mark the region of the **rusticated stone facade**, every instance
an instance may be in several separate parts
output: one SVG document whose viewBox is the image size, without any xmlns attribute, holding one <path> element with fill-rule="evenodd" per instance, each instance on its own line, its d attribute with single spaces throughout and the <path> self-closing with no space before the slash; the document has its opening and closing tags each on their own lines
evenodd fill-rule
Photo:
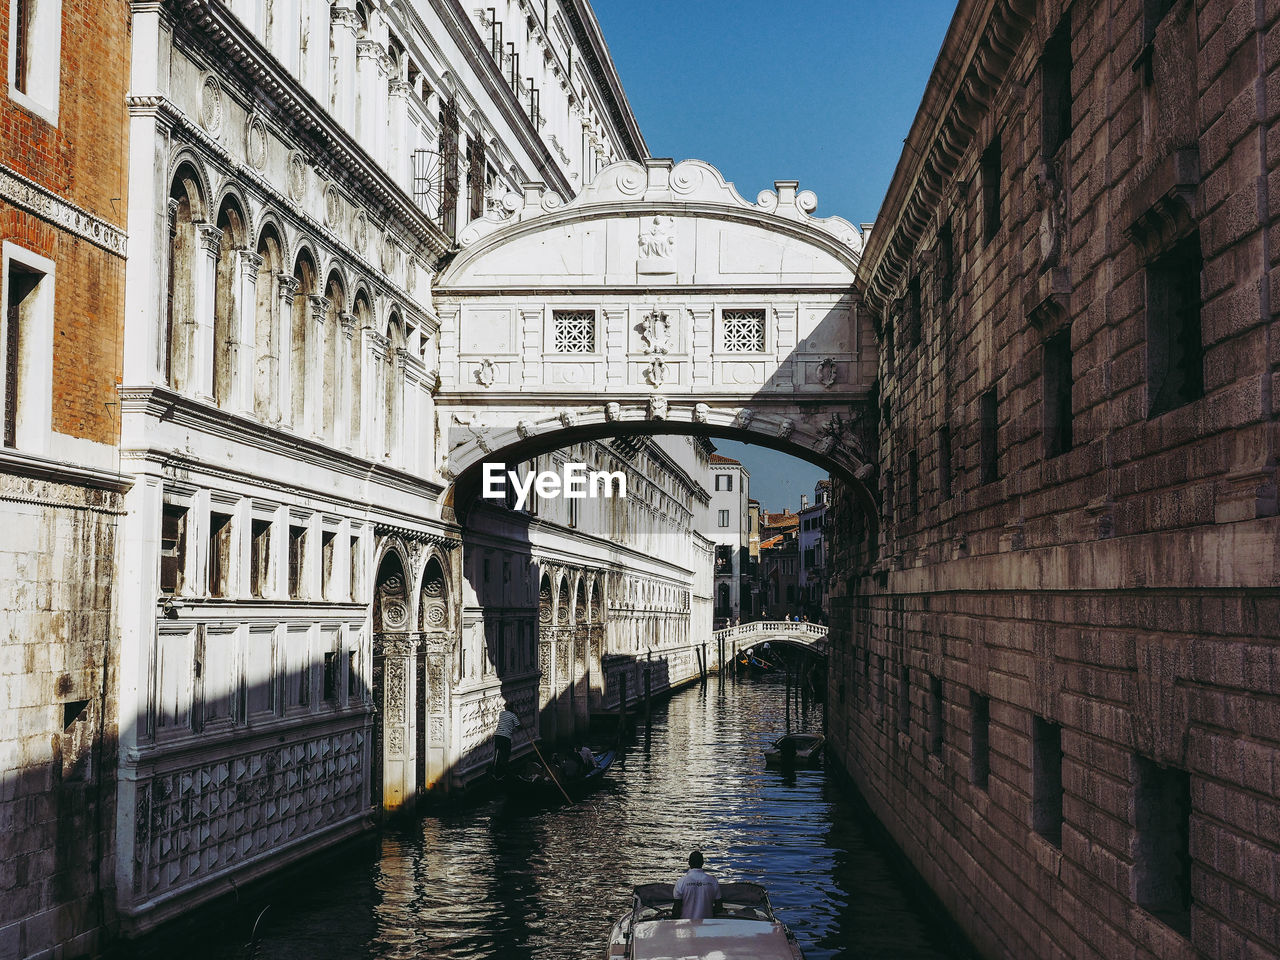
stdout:
<svg viewBox="0 0 1280 960">
<path fill-rule="evenodd" d="M 1275 475 L 1277 342 L 1272 300 L 1277 267 L 1275 121 L 1280 4 L 1203 0 L 1034 3 L 1029 0 L 963 0 L 950 29 L 858 275 L 880 342 L 880 537 L 843 495 L 834 509 L 838 566 L 861 574 L 839 581 L 832 623 L 832 736 L 837 754 L 897 842 L 986 957 L 1264 957 L 1280 952 L 1276 865 L 1280 860 L 1280 595 Z"/>
</svg>

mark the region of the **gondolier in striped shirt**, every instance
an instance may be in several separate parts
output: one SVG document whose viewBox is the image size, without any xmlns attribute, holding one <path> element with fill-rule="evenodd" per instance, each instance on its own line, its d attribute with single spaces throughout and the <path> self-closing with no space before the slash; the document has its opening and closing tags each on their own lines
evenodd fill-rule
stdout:
<svg viewBox="0 0 1280 960">
<path fill-rule="evenodd" d="M 494 777 L 500 779 L 505 776 L 506 768 L 509 760 L 511 747 L 511 739 L 515 729 L 521 726 L 518 716 L 511 708 L 511 704 L 507 702 L 499 714 L 496 731 L 494 736 L 495 746 L 495 753 L 492 773 Z"/>
</svg>

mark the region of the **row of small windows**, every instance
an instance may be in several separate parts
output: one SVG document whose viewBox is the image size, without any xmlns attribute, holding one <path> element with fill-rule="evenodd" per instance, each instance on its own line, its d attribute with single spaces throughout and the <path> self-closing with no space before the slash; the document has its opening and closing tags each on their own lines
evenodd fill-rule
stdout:
<svg viewBox="0 0 1280 960">
<path fill-rule="evenodd" d="M 157 658 L 150 731 L 157 738 L 216 732 L 324 710 L 367 704 L 369 696 L 359 625 L 314 625 L 286 623 L 260 629 L 243 625 L 223 630 L 210 623 L 178 633 L 166 628 L 157 636 Z"/>
<path fill-rule="evenodd" d="M 1162 415 L 1202 398 L 1205 392 L 1201 308 L 1201 274 L 1203 265 L 1198 233 L 1191 234 L 1148 264 L 1145 273 L 1147 353 L 1147 411 L 1150 418 Z M 1044 339 L 1041 352 L 1042 450 L 1046 460 L 1057 457 L 1077 447 L 1073 405 L 1074 359 L 1070 323 Z M 978 397 L 979 446 L 978 479 L 982 485 L 1000 480 L 999 397 L 994 385 Z M 943 425 L 937 432 L 937 489 L 940 502 L 953 496 L 951 425 Z M 914 513 L 919 507 L 919 455 L 915 449 L 908 452 L 908 509 Z M 892 486 L 892 472 L 886 473 L 887 485 Z"/>
<path fill-rule="evenodd" d="M 1134 887 L 1136 903 L 1185 936 L 1189 935 L 1192 903 L 1190 839 L 1191 797 L 1189 773 L 1163 765 L 1136 753 L 1132 757 L 1132 783 L 1134 794 Z M 1030 718 L 1031 763 L 1030 828 L 1050 845 L 1061 849 L 1065 824 L 1062 726 L 1034 713 Z M 885 723 L 891 698 L 894 703 L 897 733 L 908 738 L 913 734 L 912 671 L 906 664 L 898 664 L 892 680 L 886 659 L 864 649 L 855 661 L 855 677 L 874 716 Z M 968 778 L 975 789 L 989 793 L 992 779 L 992 715 L 990 697 L 969 689 L 967 694 L 968 717 Z M 948 727 L 948 705 L 941 676 L 924 674 L 919 685 L 924 691 L 925 715 L 919 720 L 928 756 L 943 761 Z M 1000 742 L 1017 735 L 1008 729 L 1000 734 Z M 1007 749 L 1000 752 L 1011 765 L 1015 760 Z M 951 716 L 956 717 L 960 706 L 951 703 Z"/>
<path fill-rule="evenodd" d="M 764 309 L 724 309 L 720 314 L 718 329 L 718 350 L 725 353 L 763 352 L 766 347 L 766 315 Z M 591 310 L 554 310 L 552 316 L 551 350 L 558 353 L 596 353 L 600 342 L 597 311 Z"/>
<path fill-rule="evenodd" d="M 159 549 L 159 592 L 168 597 L 188 596 L 221 599 L 259 599 L 361 602 L 363 586 L 363 537 L 359 528 L 344 529 L 341 524 L 318 523 L 315 518 L 301 518 L 281 507 L 260 514 L 252 504 L 215 504 L 206 511 L 198 511 L 193 503 L 166 502 L 162 509 Z"/>
</svg>

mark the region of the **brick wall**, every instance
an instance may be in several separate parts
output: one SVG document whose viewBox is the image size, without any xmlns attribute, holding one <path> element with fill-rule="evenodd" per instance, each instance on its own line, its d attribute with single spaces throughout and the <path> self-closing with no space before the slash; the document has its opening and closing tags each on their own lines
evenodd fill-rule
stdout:
<svg viewBox="0 0 1280 960">
<path fill-rule="evenodd" d="M 115 864 L 116 679 L 104 667 L 118 632 L 114 600 L 115 536 L 119 496 L 110 479 L 32 458 L 0 453 L 0 708 L 5 716 L 0 732 L 0 958 L 92 955 L 112 922 Z M 125 164 L 130 5 L 124 0 L 62 0 L 61 62 L 56 126 L 10 99 L 8 82 L 0 82 L 0 238 L 54 262 L 52 380 L 48 385 L 52 432 L 113 447 L 119 441 L 117 385 L 121 367 L 124 258 L 90 239 L 83 213 L 123 230 L 126 210 Z M 10 3 L 0 3 L 0 65 L 8 62 Z M 23 179 L 49 192 L 30 191 Z M 79 447 L 62 445 L 60 457 Z M 80 219 L 79 230 L 61 224 Z M 35 57 L 51 55 L 37 46 Z"/>
<path fill-rule="evenodd" d="M 1280 606 L 1275 483 L 1277 362 L 1270 284 L 1275 154 L 1271 149 L 1279 5 L 1236 2 L 986 3 L 962 2 L 864 259 L 860 277 L 880 332 L 882 526 L 878 557 L 842 588 L 833 620 L 832 735 L 840 758 L 913 862 L 983 952 L 993 957 L 1274 956 L 1280 949 L 1280 832 Z M 1202 261 L 1199 345 L 1203 386 L 1159 407 L 1160 302 L 1173 252 L 1192 248 Z M 1046 46 L 1065 15 L 1070 41 L 1071 134 L 1058 150 L 1045 143 Z M 1070 449 L 1059 454 L 1046 439 L 1054 420 L 1044 344 L 1058 334 L 1070 338 Z M 999 142 L 999 213 L 995 231 L 983 230 L 990 185 L 981 158 Z M 843 491 L 832 511 L 850 558 L 861 539 L 851 498 Z M 1190 908 L 1169 909 L 1165 888 L 1189 867 Z M 979 704 L 989 704 L 986 764 L 972 763 Z M 945 295 L 942 225 L 954 234 L 953 294 Z M 1061 801 L 1061 836 L 1041 828 L 1047 794 Z M 950 490 L 941 487 L 942 426 L 951 430 Z M 1044 735 L 1061 728 L 1060 792 Z M 984 395 L 994 390 L 994 432 L 984 428 Z M 994 479 L 983 477 L 984 445 L 994 440 Z M 940 705 L 942 742 L 936 753 L 931 715 Z M 921 289 L 918 345 L 913 285 Z M 911 482 L 910 452 L 918 452 L 917 484 Z"/>
</svg>

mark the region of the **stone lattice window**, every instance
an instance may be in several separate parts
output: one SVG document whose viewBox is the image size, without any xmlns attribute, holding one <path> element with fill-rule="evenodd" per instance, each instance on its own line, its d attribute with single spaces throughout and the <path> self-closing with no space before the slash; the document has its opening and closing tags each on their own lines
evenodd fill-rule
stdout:
<svg viewBox="0 0 1280 960">
<path fill-rule="evenodd" d="M 596 349 L 596 331 L 595 314 L 591 311 L 555 311 L 553 316 L 554 330 L 553 349 L 559 353 L 594 353 Z"/>
<path fill-rule="evenodd" d="M 722 349 L 727 352 L 762 352 L 765 347 L 765 315 L 763 310 L 757 309 L 748 310 L 725 310 L 722 316 Z"/>
</svg>

